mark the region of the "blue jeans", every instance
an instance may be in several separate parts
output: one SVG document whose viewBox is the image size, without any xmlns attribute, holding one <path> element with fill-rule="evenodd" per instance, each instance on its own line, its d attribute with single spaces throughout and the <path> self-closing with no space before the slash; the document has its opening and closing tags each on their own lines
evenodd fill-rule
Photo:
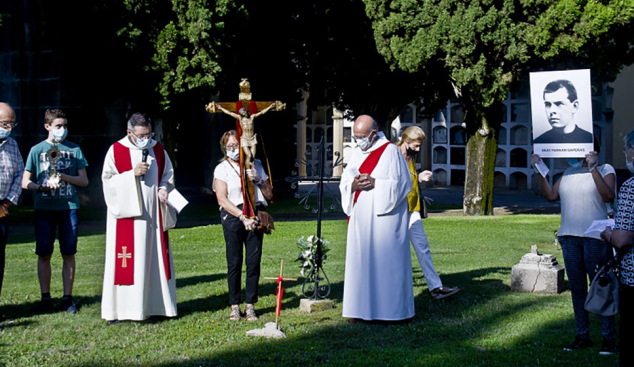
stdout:
<svg viewBox="0 0 634 367">
<path fill-rule="evenodd" d="M 35 210 L 36 255 L 41 256 L 50 256 L 53 252 L 55 239 L 57 233 L 60 246 L 60 252 L 64 255 L 71 256 L 76 254 L 77 250 L 77 220 L 78 209 L 69 209 L 67 210 Z"/>
<path fill-rule="evenodd" d="M 8 221 L 6 217 L 0 219 L 0 295 L 2 290 L 3 279 L 5 266 L 5 253 L 8 236 Z"/>
<path fill-rule="evenodd" d="M 592 238 L 569 236 L 560 236 L 559 241 L 562 247 L 565 266 L 571 291 L 574 314 L 576 323 L 577 333 L 581 338 L 589 338 L 589 315 L 585 308 L 585 302 L 588 290 L 588 279 L 593 279 L 599 267 L 606 263 L 612 256 L 612 251 L 611 247 L 606 245 L 600 240 Z M 611 317 L 600 317 L 602 326 L 602 333 L 605 339 L 612 339 L 616 336 L 615 325 L 615 319 L 612 315 Z"/>
</svg>

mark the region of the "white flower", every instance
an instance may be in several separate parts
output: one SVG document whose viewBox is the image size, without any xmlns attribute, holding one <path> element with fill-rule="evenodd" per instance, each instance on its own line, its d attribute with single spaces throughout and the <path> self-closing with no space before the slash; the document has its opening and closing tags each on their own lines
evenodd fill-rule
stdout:
<svg viewBox="0 0 634 367">
<path fill-rule="evenodd" d="M 309 258 L 310 254 L 311 256 L 311 251 L 309 250 L 307 250 L 302 253 L 302 257 L 306 259 Z"/>
<path fill-rule="evenodd" d="M 313 240 L 315 236 L 313 235 L 312 235 L 308 237 L 307 241 L 311 243 L 313 243 Z"/>
</svg>

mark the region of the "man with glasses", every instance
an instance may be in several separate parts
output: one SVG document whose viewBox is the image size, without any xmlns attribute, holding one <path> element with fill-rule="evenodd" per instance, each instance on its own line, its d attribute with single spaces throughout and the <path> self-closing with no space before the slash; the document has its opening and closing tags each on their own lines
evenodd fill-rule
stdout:
<svg viewBox="0 0 634 367">
<path fill-rule="evenodd" d="M 166 219 L 173 217 L 168 215 L 173 209 L 165 205 L 169 193 L 174 187 L 174 174 L 171 162 L 162 145 L 153 139 L 152 122 L 146 114 L 134 113 L 128 121 L 127 135 L 111 146 L 105 159 L 102 175 L 104 195 L 108 209 L 107 218 L 106 249 L 102 304 L 102 317 L 111 325 L 123 320 L 141 321 L 152 316 L 176 317 L 177 313 L 175 280 L 173 263 L 167 229 L 174 225 Z"/>
<path fill-rule="evenodd" d="M 8 218 L 10 205 L 16 205 L 21 192 L 21 179 L 24 168 L 23 160 L 18 147 L 16 141 L 9 136 L 13 128 L 17 125 L 15 113 L 9 104 L 0 101 L 0 171 L 2 174 L 0 176 L 0 293 L 1 295 L 5 263 L 5 252 L 8 235 Z M 4 316 L 0 312 L 0 322 L 4 321 Z"/>
<path fill-rule="evenodd" d="M 340 186 L 343 210 L 349 217 L 347 236 L 347 243 L 343 305 L 343 317 L 351 318 L 351 322 L 358 320 L 379 320 L 385 322 L 403 321 L 414 317 L 414 306 L 411 255 L 409 245 L 408 220 L 408 203 L 407 198 L 412 186 L 410 174 L 406 161 L 397 147 L 386 139 L 383 133 L 378 131 L 377 123 L 370 116 L 364 115 L 357 118 L 353 127 L 354 138 L 357 144 L 342 175 Z"/>
<path fill-rule="evenodd" d="M 23 189 L 34 191 L 34 203 L 36 246 L 36 253 L 38 257 L 38 275 L 41 291 L 41 301 L 35 312 L 46 312 L 53 309 L 53 299 L 50 292 L 51 274 L 51 259 L 54 249 L 55 238 L 58 237 L 60 250 L 63 261 L 62 277 L 63 281 L 63 296 L 61 300 L 61 309 L 74 315 L 78 310 L 72 296 L 72 292 L 76 268 L 75 255 L 77 251 L 78 231 L 78 210 L 80 205 L 77 187 L 86 187 L 89 183 L 86 171 L 88 164 L 79 145 L 66 140 L 68 123 L 65 111 L 58 109 L 45 110 L 44 127 L 48 133 L 47 139 L 32 147 L 26 161 L 22 182 Z"/>
</svg>

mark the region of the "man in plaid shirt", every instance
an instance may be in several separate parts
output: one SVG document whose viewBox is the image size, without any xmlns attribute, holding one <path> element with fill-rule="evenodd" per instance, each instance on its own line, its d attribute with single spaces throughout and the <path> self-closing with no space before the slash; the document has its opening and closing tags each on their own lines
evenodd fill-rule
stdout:
<svg viewBox="0 0 634 367">
<path fill-rule="evenodd" d="M 16 125 L 15 118 L 15 113 L 9 104 L 0 101 L 0 292 L 1 294 L 5 263 L 5 250 L 7 242 L 8 232 L 8 217 L 9 213 L 8 209 L 11 204 L 16 205 L 22 189 L 21 182 L 24 169 L 24 165 L 23 160 L 15 140 L 9 137 L 11 131 Z M 3 316 L 0 312 L 0 322 L 4 320 Z"/>
</svg>

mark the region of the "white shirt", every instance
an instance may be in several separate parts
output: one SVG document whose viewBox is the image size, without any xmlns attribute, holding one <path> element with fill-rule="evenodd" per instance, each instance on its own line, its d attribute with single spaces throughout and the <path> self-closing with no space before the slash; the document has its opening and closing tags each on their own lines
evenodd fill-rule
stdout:
<svg viewBox="0 0 634 367">
<path fill-rule="evenodd" d="M 217 179 L 226 183 L 227 187 L 228 199 L 236 206 L 243 204 L 243 198 L 241 186 L 241 181 L 239 173 L 240 169 L 238 163 L 226 158 L 214 169 L 214 181 L 212 184 L 212 188 L 215 193 L 215 180 Z M 255 169 L 262 180 L 267 180 L 268 176 L 264 170 L 260 160 L 256 159 L 255 162 Z M 260 188 L 255 185 L 256 191 L 256 203 L 261 203 L 267 206 L 268 204 L 261 191 Z"/>
<path fill-rule="evenodd" d="M 587 237 L 600 239 L 600 232 L 584 233 L 587 230 L 594 220 L 603 220 L 607 219 L 607 209 L 605 203 L 602 199 L 590 172 L 587 167 L 573 168 L 572 167 L 565 170 L 559 187 L 559 194 L 561 201 L 561 225 L 558 236 L 568 236 Z M 609 163 L 596 168 L 602 177 L 615 173 L 614 169 Z"/>
</svg>

